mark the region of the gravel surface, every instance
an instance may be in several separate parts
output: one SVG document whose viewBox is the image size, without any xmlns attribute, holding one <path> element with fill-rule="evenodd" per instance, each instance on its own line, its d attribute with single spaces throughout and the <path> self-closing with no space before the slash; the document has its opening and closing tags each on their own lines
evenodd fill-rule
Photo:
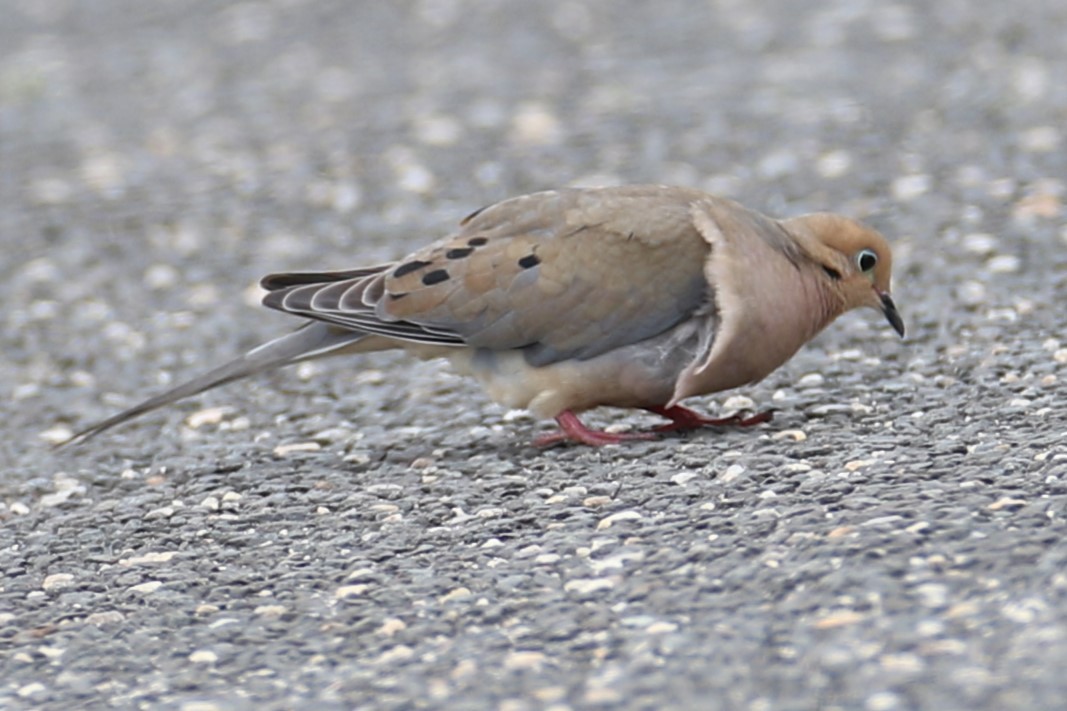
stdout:
<svg viewBox="0 0 1067 711">
<path fill-rule="evenodd" d="M 936 709 L 1061 709 L 1067 695 L 1067 415 L 1067 230 L 1063 203 L 1067 168 L 1067 4 L 1052 2 L 739 1 L 685 2 L 182 2 L 7 0 L 0 9 L 0 285 L 4 435 L 0 442 L 0 708 L 347 709 Z M 387 354 L 294 369 L 205 395 L 64 452 L 48 448 L 60 436 L 295 325 L 259 307 L 255 281 L 268 271 L 351 267 L 393 258 L 444 233 L 469 210 L 510 195 L 551 186 L 655 181 L 706 188 L 780 217 L 829 208 L 869 221 L 895 240 L 897 300 L 910 328 L 904 343 L 874 313 L 849 314 L 762 385 L 695 404 L 714 412 L 773 405 L 776 421 L 749 431 L 713 431 L 620 447 L 533 449 L 526 444 L 549 425 L 500 408 L 441 366 Z M 593 424 L 640 427 L 648 417 L 605 410 Z"/>
</svg>

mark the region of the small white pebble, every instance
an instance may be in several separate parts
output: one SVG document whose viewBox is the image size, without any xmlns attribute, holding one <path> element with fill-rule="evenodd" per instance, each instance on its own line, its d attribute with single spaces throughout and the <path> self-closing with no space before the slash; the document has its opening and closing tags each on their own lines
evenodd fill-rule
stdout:
<svg viewBox="0 0 1067 711">
<path fill-rule="evenodd" d="M 279 617 L 287 612 L 287 608 L 283 605 L 275 604 L 269 605 L 261 605 L 254 608 L 254 612 L 255 614 L 267 617 Z"/>
<path fill-rule="evenodd" d="M 134 556 L 119 560 L 119 564 L 125 566 L 129 566 L 156 563 L 167 563 L 177 554 L 173 551 L 167 551 L 165 552 L 151 552 L 138 556 Z"/>
<path fill-rule="evenodd" d="M 575 592 L 581 594 L 587 594 L 607 589 L 613 588 L 615 584 L 610 578 L 582 578 L 568 581 L 564 586 L 564 590 L 568 592 Z"/>
<path fill-rule="evenodd" d="M 125 615 L 119 611 L 108 611 L 92 613 L 85 618 L 85 623 L 97 626 L 122 623 L 125 619 Z"/>
<path fill-rule="evenodd" d="M 930 176 L 926 174 L 914 174 L 897 177 L 893 182 L 891 188 L 894 198 L 900 201 L 907 201 L 912 200 L 926 193 L 929 189 L 931 181 Z"/>
<path fill-rule="evenodd" d="M 1036 598 L 1027 599 L 1005 603 L 1002 609 L 1002 614 L 1008 619 L 1019 624 L 1033 624 L 1040 614 L 1047 612 L 1049 606 L 1041 600 Z"/>
<path fill-rule="evenodd" d="M 73 436 L 73 432 L 70 428 L 63 425 L 57 425 L 39 433 L 38 437 L 48 443 L 53 445 L 57 445 L 68 440 Z"/>
<path fill-rule="evenodd" d="M 726 399 L 726 400 L 723 404 L 723 409 L 728 411 L 743 410 L 751 410 L 755 408 L 755 403 L 751 398 L 740 395 L 734 395 Z"/>
<path fill-rule="evenodd" d="M 965 235 L 962 239 L 962 245 L 965 250 L 972 253 L 980 255 L 988 255 L 996 251 L 998 244 L 998 240 L 994 235 L 987 233 L 973 233 Z"/>
<path fill-rule="evenodd" d="M 986 268 L 993 273 L 1013 273 L 1019 271 L 1021 264 L 1020 260 L 1017 256 L 1004 254 L 993 257 L 986 262 Z"/>
<path fill-rule="evenodd" d="M 209 650 L 196 650 L 189 655 L 188 659 L 191 663 L 198 664 L 214 664 L 218 659 L 217 654 Z"/>
<path fill-rule="evenodd" d="M 217 629 L 233 625 L 237 625 L 242 623 L 242 620 L 231 617 L 222 617 L 224 618 L 219 618 L 211 622 L 208 627 L 210 629 Z"/>
<path fill-rule="evenodd" d="M 884 691 L 870 695 L 865 702 L 865 707 L 866 711 L 891 711 L 901 707 L 900 697 L 892 692 Z"/>
<path fill-rule="evenodd" d="M 623 511 L 612 514 L 600 521 L 597 525 L 597 530 L 604 530 L 610 528 L 618 522 L 627 521 L 635 521 L 644 518 L 639 512 L 630 510 L 631 511 Z"/>
<path fill-rule="evenodd" d="M 528 102 L 521 105 L 513 119 L 511 136 L 513 141 L 520 144 L 533 146 L 538 145 L 546 145 L 558 142 L 562 135 L 560 123 L 547 105 L 533 102 Z"/>
<path fill-rule="evenodd" d="M 175 514 L 175 508 L 171 506 L 164 506 L 147 512 L 144 516 L 144 520 L 152 520 L 169 518 Z"/>
<path fill-rule="evenodd" d="M 776 178 L 796 173 L 799 165 L 799 160 L 795 152 L 785 149 L 778 149 L 769 153 L 759 160 L 757 164 L 757 171 L 763 176 L 769 178 Z"/>
<path fill-rule="evenodd" d="M 149 581 L 129 587 L 127 591 L 143 594 L 151 594 L 158 590 L 163 584 L 161 581 Z"/>
<path fill-rule="evenodd" d="M 924 583 L 915 587 L 915 592 L 919 598 L 919 602 L 926 607 L 937 608 L 943 607 L 948 603 L 949 597 L 949 589 L 947 585 L 936 583 Z"/>
<path fill-rule="evenodd" d="M 352 571 L 346 576 L 346 580 L 352 581 L 364 579 L 373 579 L 375 574 L 374 568 L 368 567 L 362 567 Z"/>
<path fill-rule="evenodd" d="M 313 452 L 320 451 L 323 447 L 317 442 L 310 441 L 308 442 L 303 442 L 279 445 L 274 448 L 273 453 L 275 457 L 285 457 L 294 454 Z"/>
<path fill-rule="evenodd" d="M 659 621 L 651 623 L 644 631 L 649 634 L 661 634 L 674 632 L 678 630 L 678 625 L 674 623 L 665 621 Z"/>
<path fill-rule="evenodd" d="M 968 280 L 959 284 L 956 290 L 958 299 L 966 306 L 974 307 L 982 304 L 986 302 L 987 298 L 985 285 L 980 282 L 973 280 Z"/>
<path fill-rule="evenodd" d="M 143 282 L 148 289 L 155 290 L 160 290 L 170 288 L 176 285 L 180 278 L 178 271 L 171 265 L 163 263 L 158 263 L 150 266 L 144 271 Z"/>
<path fill-rule="evenodd" d="M 410 647 L 406 645 L 399 645 L 384 652 L 375 659 L 370 662 L 373 664 L 390 664 L 404 661 L 411 658 L 415 655 L 415 651 Z"/>
<path fill-rule="evenodd" d="M 1026 505 L 1026 500 L 1007 497 L 1001 497 L 1001 498 L 987 506 L 988 510 L 997 511 L 1005 509 L 1013 509 L 1020 508 Z"/>
<path fill-rule="evenodd" d="M 454 118 L 444 114 L 429 114 L 417 118 L 414 124 L 414 132 L 417 139 L 424 144 L 435 146 L 448 146 L 456 144 L 462 135 L 462 125 Z"/>
<path fill-rule="evenodd" d="M 333 427 L 317 432 L 310 438 L 315 442 L 322 444 L 330 444 L 339 441 L 345 440 L 351 438 L 351 430 L 344 427 Z"/>
<path fill-rule="evenodd" d="M 49 591 L 56 591 L 71 587 L 74 582 L 74 575 L 67 573 L 57 573 L 46 576 L 42 582 L 42 589 Z"/>
<path fill-rule="evenodd" d="M 547 657 L 544 653 L 536 651 L 513 651 L 504 658 L 504 668 L 511 670 L 528 670 L 539 671 L 547 661 Z"/>
<path fill-rule="evenodd" d="M 218 304 L 221 300 L 220 292 L 217 286 L 213 284 L 193 284 L 186 288 L 186 303 L 194 309 L 204 309 Z"/>
<path fill-rule="evenodd" d="M 296 375 L 298 379 L 305 382 L 314 378 L 320 373 L 320 365 L 311 361 L 306 361 L 296 365 Z"/>
<path fill-rule="evenodd" d="M 720 480 L 724 483 L 730 483 L 738 479 L 746 470 L 744 466 L 737 464 L 735 464 L 728 467 L 720 477 Z"/>
<path fill-rule="evenodd" d="M 226 406 L 206 408 L 193 413 L 186 417 L 185 422 L 186 426 L 194 430 L 206 425 L 217 425 L 224 419 L 235 411 L 234 408 Z"/>
<path fill-rule="evenodd" d="M 35 383 L 23 383 L 15 386 L 11 392 L 11 400 L 18 401 L 28 399 L 37 396 L 41 389 L 39 384 Z"/>
<path fill-rule="evenodd" d="M 850 154 L 844 150 L 834 150 L 821 155 L 816 162 L 816 170 L 823 177 L 829 179 L 837 178 L 842 176 L 849 172 L 852 166 L 852 159 Z"/>
<path fill-rule="evenodd" d="M 361 372 L 354 377 L 355 384 L 360 385 L 379 385 L 384 383 L 387 379 L 385 372 L 377 369 L 369 369 Z"/>
<path fill-rule="evenodd" d="M 59 281 L 62 277 L 62 273 L 55 263 L 47 258 L 42 257 L 25 262 L 19 270 L 18 276 L 22 279 L 28 282 L 42 283 Z"/>
<path fill-rule="evenodd" d="M 469 598 L 473 596 L 472 592 L 469 588 L 463 587 L 458 587 L 443 595 L 438 598 L 439 603 L 445 603 Z"/>
</svg>

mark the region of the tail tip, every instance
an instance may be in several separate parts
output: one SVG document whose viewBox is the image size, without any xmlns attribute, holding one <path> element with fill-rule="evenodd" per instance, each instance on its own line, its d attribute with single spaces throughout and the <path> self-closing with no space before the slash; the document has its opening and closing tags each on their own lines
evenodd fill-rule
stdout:
<svg viewBox="0 0 1067 711">
<path fill-rule="evenodd" d="M 43 440 L 55 451 L 79 444 L 83 442 L 93 434 L 92 430 L 73 431 L 71 428 L 63 424 L 57 424 L 39 433 L 39 438 Z"/>
</svg>

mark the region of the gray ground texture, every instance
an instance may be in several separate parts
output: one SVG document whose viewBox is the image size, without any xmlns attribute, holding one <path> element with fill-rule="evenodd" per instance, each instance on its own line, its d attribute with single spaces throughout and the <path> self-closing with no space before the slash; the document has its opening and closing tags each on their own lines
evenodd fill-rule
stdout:
<svg viewBox="0 0 1067 711">
<path fill-rule="evenodd" d="M 159 2 L 6 0 L 0 10 L 0 281 L 4 436 L 0 444 L 0 708 L 349 709 L 864 709 L 1060 709 L 1067 694 L 1067 450 L 1065 439 L 1067 216 L 1067 5 L 1059 3 L 734 0 L 631 2 Z M 895 241 L 897 299 L 910 330 L 902 343 L 875 313 L 847 315 L 763 384 L 696 403 L 712 412 L 773 405 L 774 423 L 601 449 L 528 446 L 549 425 L 498 407 L 441 365 L 388 354 L 291 369 L 199 397 L 68 451 L 49 448 L 66 433 L 294 326 L 293 318 L 258 308 L 257 278 L 269 271 L 352 267 L 396 258 L 445 233 L 468 211 L 506 196 L 561 185 L 660 182 L 703 187 L 780 217 L 829 208 L 869 221 Z M 638 413 L 603 411 L 590 418 L 595 426 L 642 427 L 655 420 Z"/>
</svg>

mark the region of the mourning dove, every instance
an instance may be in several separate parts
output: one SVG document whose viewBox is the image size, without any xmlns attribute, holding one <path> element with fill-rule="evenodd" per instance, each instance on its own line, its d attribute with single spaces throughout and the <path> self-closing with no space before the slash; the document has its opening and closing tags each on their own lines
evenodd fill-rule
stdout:
<svg viewBox="0 0 1067 711">
<path fill-rule="evenodd" d="M 651 432 L 608 433 L 587 428 L 577 414 L 599 406 L 646 409 L 671 420 L 656 431 L 724 424 L 754 424 L 770 417 L 709 419 L 679 405 L 682 400 L 761 381 L 842 313 L 858 307 L 876 308 L 902 337 L 905 327 L 890 295 L 891 251 L 882 235 L 846 217 L 823 212 L 777 221 L 730 200 L 689 189 L 652 185 L 546 191 L 509 199 L 470 214 L 454 233 L 396 262 L 346 271 L 274 274 L 262 279 L 265 306 L 311 319 L 296 331 L 261 346 L 227 364 L 79 432 L 68 441 L 81 441 L 138 415 L 217 386 L 276 367 L 325 356 L 402 348 L 424 358 L 446 357 L 458 371 L 476 378 L 495 402 L 558 421 L 562 431 L 539 439 L 540 445 L 566 440 L 596 445 L 653 437 Z"/>
</svg>

